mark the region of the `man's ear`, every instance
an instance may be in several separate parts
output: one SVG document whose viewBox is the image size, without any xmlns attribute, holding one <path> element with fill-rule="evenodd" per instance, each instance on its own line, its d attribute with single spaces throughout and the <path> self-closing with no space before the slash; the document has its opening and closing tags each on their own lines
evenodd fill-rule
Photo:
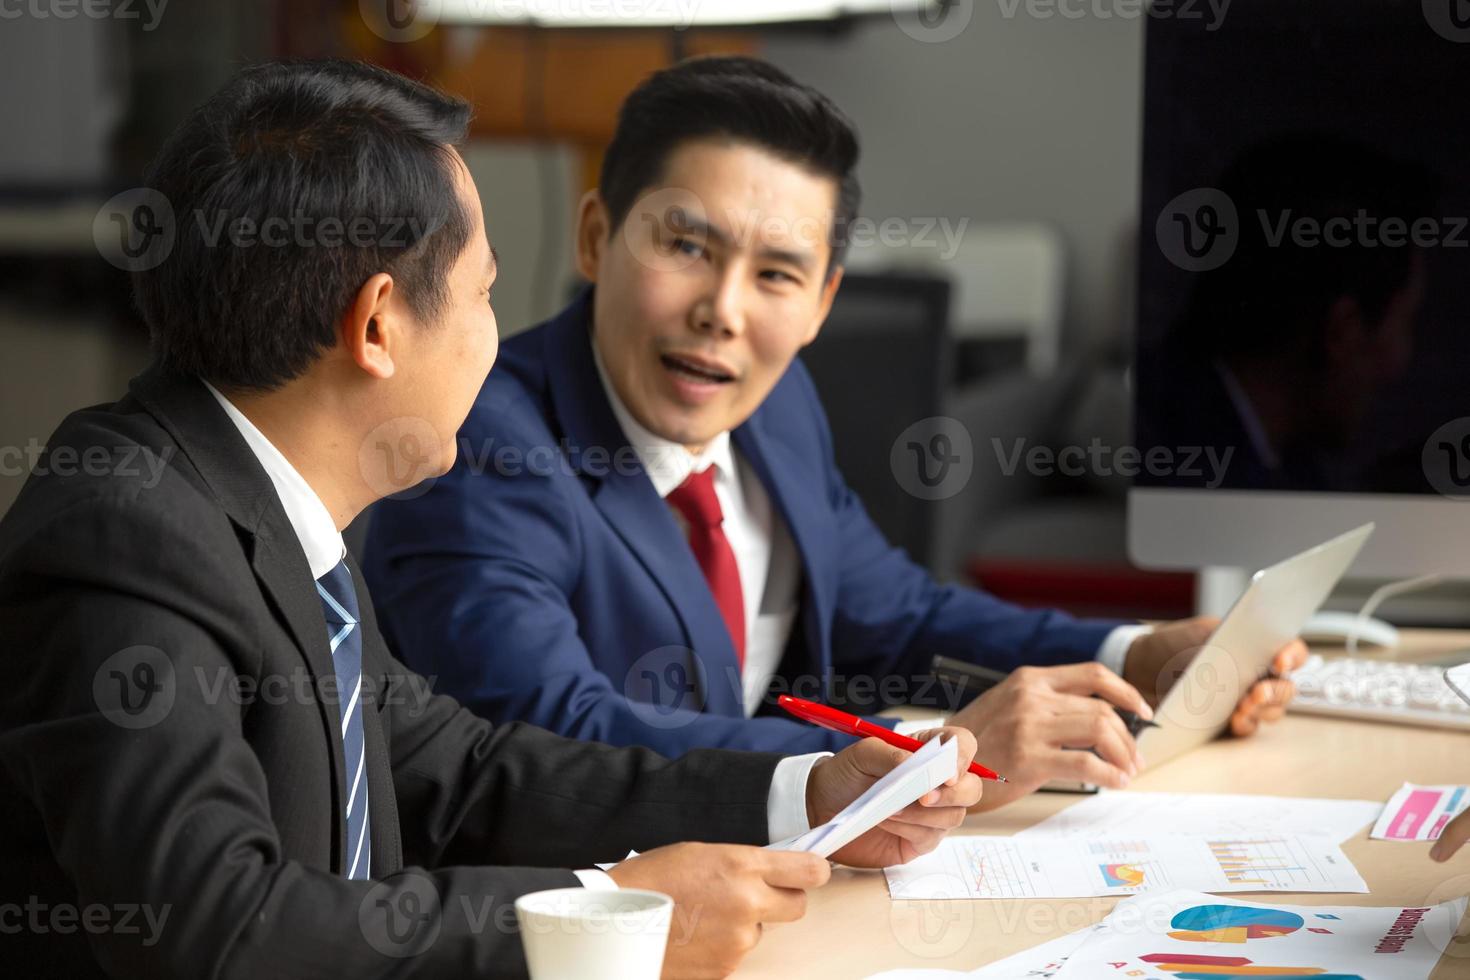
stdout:
<svg viewBox="0 0 1470 980">
<path fill-rule="evenodd" d="M 802 342 L 803 347 L 812 343 L 817 337 L 829 314 L 846 268 L 841 265 L 835 265 L 832 270 L 827 280 L 822 287 L 822 293 L 817 314 Z"/>
<path fill-rule="evenodd" d="M 394 356 L 398 353 L 403 336 L 404 325 L 400 316 L 393 310 L 391 301 L 395 287 L 394 280 L 386 273 L 378 273 L 368 279 L 358 291 L 340 323 L 339 340 L 347 354 L 359 368 L 376 379 L 390 378 L 395 372 Z"/>
<path fill-rule="evenodd" d="M 608 245 L 611 231 L 609 214 L 598 190 L 594 189 L 587 192 L 579 203 L 575 250 L 575 260 L 578 271 L 589 282 L 597 282 L 600 265 Z"/>
</svg>

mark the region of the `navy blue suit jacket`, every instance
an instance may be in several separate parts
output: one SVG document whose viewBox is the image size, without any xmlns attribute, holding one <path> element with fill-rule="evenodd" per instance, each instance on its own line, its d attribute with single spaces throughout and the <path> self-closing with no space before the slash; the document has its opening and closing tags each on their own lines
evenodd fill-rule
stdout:
<svg viewBox="0 0 1470 980">
<path fill-rule="evenodd" d="M 497 722 L 522 719 L 563 734 L 620 745 L 641 744 L 673 757 L 702 746 L 797 752 L 839 748 L 853 740 L 793 720 L 769 705 L 746 719 L 733 644 L 685 537 L 626 442 L 599 379 L 590 345 L 590 290 L 554 319 L 507 341 L 460 434 L 457 465 L 429 488 L 378 504 L 369 532 L 365 569 L 385 631 L 402 658 L 474 710 Z M 921 699 L 930 657 L 939 653 L 1007 670 L 1026 664 L 1048 665 L 1092 659 L 1113 623 L 1077 621 L 1057 611 L 1026 611 L 970 588 L 942 586 L 885 540 L 835 466 L 828 425 L 809 374 L 797 361 L 749 420 L 731 433 L 735 447 L 759 477 L 796 542 L 803 570 L 799 615 L 773 689 L 821 700 L 835 676 L 846 678 L 852 698 Z"/>
</svg>

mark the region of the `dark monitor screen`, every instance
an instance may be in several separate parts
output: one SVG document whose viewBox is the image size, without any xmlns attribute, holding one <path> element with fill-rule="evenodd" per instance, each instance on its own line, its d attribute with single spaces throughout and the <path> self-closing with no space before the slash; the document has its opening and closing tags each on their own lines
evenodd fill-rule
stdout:
<svg viewBox="0 0 1470 980">
<path fill-rule="evenodd" d="M 1221 16 L 1183 17 L 1156 5 L 1147 27 L 1141 201 L 1135 414 L 1142 486 L 1375 493 L 1470 493 L 1470 5 L 1459 0 L 1234 0 Z"/>
</svg>

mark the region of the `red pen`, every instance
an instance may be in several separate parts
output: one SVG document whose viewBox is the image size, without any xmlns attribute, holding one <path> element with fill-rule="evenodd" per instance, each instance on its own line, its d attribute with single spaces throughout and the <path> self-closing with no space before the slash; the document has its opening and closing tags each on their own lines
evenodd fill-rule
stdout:
<svg viewBox="0 0 1470 980">
<path fill-rule="evenodd" d="M 779 695 L 778 705 L 797 717 L 821 727 L 859 737 L 875 737 L 890 745 L 913 752 L 923 747 L 924 743 L 831 707 L 787 695 Z M 1005 777 L 982 765 L 972 762 L 968 768 L 970 772 L 984 779 L 1003 782 L 1008 781 Z"/>
</svg>

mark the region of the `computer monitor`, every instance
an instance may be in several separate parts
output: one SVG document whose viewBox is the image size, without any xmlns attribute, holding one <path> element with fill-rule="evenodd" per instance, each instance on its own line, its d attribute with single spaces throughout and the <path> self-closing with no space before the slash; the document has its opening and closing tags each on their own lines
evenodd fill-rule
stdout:
<svg viewBox="0 0 1470 980">
<path fill-rule="evenodd" d="M 1184 17 L 1182 5 L 1154 5 L 1147 23 L 1135 378 L 1135 454 L 1126 461 L 1136 472 L 1129 499 L 1129 542 L 1133 559 L 1147 568 L 1260 567 L 1369 520 L 1379 525 L 1353 567 L 1358 575 L 1464 574 L 1470 562 L 1470 322 L 1470 69 L 1470 23 L 1453 0 L 1236 0 L 1216 15 Z"/>
<path fill-rule="evenodd" d="M 819 392 L 832 432 L 834 457 L 846 481 L 889 542 L 905 549 L 913 559 L 928 566 L 932 560 L 934 526 L 939 504 L 897 489 L 891 461 L 891 446 L 911 424 L 940 415 L 950 360 L 948 327 L 952 285 L 946 280 L 921 275 L 848 273 L 818 339 L 800 354 Z"/>
</svg>

